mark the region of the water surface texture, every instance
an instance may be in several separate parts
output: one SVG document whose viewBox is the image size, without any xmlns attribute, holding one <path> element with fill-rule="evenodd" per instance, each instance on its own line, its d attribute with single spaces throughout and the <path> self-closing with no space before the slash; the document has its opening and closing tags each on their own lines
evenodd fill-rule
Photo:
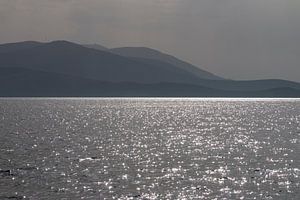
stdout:
<svg viewBox="0 0 300 200">
<path fill-rule="evenodd" d="M 291 99 L 125 99 L 0 99 L 0 199 L 202 199 L 300 199 L 300 100 Z"/>
</svg>

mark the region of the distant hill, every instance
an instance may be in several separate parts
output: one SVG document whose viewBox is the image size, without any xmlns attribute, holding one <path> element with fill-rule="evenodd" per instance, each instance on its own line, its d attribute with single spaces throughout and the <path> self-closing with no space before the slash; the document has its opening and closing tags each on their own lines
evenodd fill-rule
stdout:
<svg viewBox="0 0 300 200">
<path fill-rule="evenodd" d="M 223 96 L 247 96 L 252 97 L 256 96 L 267 97 L 300 97 L 300 84 L 295 82 L 280 80 L 263 80 L 237 81 L 220 79 L 216 80 L 203 78 L 199 78 L 200 75 L 192 72 L 191 68 L 173 64 L 165 58 L 157 59 L 157 54 L 151 57 L 149 53 L 154 51 L 149 49 L 148 54 L 142 51 L 141 55 L 133 57 L 129 55 L 120 55 L 120 49 L 105 51 L 87 47 L 66 41 L 55 41 L 49 43 L 29 42 L 13 43 L 0 45 L 0 96 L 74 96 L 144 96 Z"/>
<path fill-rule="evenodd" d="M 201 86 L 195 85 L 175 83 L 161 83 L 145 84 L 130 82 L 114 83 L 88 79 L 80 77 L 73 76 L 49 72 L 46 72 L 29 69 L 17 68 L 0 68 L 0 97 L 300 97 L 300 90 L 289 88 L 277 88 L 268 90 L 250 91 L 231 91 L 219 90 Z"/>
<path fill-rule="evenodd" d="M 47 43 L 28 49 L 5 53 L 0 53 L 0 66 L 5 67 L 18 67 L 45 71 L 85 77 L 86 78 L 112 82 L 128 82 L 128 81 L 144 83 L 167 82 L 194 82 L 198 80 L 198 77 L 191 73 L 182 69 L 163 65 L 159 66 L 149 63 L 131 58 L 128 58 L 107 52 L 84 47 L 80 45 L 64 41 L 54 41 L 56 42 Z"/>
<path fill-rule="evenodd" d="M 181 60 L 175 57 L 161 52 L 156 50 L 144 47 L 124 47 L 122 48 L 118 48 L 110 49 L 110 52 L 120 55 L 128 57 L 146 58 L 161 61 L 167 63 L 168 63 L 177 67 L 188 71 L 194 74 L 199 78 L 204 79 L 220 80 L 224 79 L 211 73 L 201 69 L 191 64 Z"/>
<path fill-rule="evenodd" d="M 275 79 L 255 80 L 244 80 L 240 81 L 230 80 L 206 80 L 202 79 L 197 82 L 198 85 L 200 85 L 221 90 L 242 91 L 250 91 L 267 90 L 277 88 L 287 88 L 300 89 L 300 83 L 285 80 Z"/>
<path fill-rule="evenodd" d="M 265 90 L 277 88 L 281 87 L 284 88 L 291 88 L 300 89 L 300 84 L 295 82 L 277 79 L 261 80 L 238 81 L 232 80 L 227 80 L 221 77 L 219 77 L 209 72 L 204 71 L 193 65 L 179 59 L 175 57 L 150 48 L 144 47 L 123 47 L 110 49 L 108 51 L 122 56 L 129 57 L 146 61 L 159 64 L 164 65 L 169 64 L 188 71 L 198 76 L 200 78 L 195 82 L 191 82 L 194 84 L 201 85 L 207 87 L 223 90 L 244 91 L 244 90 L 249 91 Z"/>
<path fill-rule="evenodd" d="M 154 49 L 143 47 L 127 47 L 115 48 L 109 49 L 103 46 L 97 44 L 94 44 L 90 45 L 82 45 L 89 48 L 97 49 L 96 50 L 108 51 L 115 54 L 126 57 L 137 58 L 141 58 L 160 62 L 169 64 L 192 73 L 198 77 L 198 78 L 205 79 L 219 80 L 223 80 L 223 78 L 201 69 L 191 64 L 181 60 L 173 56 L 166 54 Z"/>
<path fill-rule="evenodd" d="M 205 79 L 219 80 L 223 80 L 223 78 L 201 69 L 200 68 L 181 60 L 173 56 L 166 54 L 154 49 L 143 47 L 127 47 L 115 48 L 109 49 L 101 45 L 95 44 L 91 44 L 93 45 L 82 45 L 89 48 L 97 49 L 96 50 L 108 51 L 112 53 L 126 57 L 137 58 L 142 58 L 151 60 L 155 61 L 155 60 L 163 63 L 167 63 L 179 68 L 187 71 L 192 73 L 198 77 L 198 78 Z"/>
</svg>

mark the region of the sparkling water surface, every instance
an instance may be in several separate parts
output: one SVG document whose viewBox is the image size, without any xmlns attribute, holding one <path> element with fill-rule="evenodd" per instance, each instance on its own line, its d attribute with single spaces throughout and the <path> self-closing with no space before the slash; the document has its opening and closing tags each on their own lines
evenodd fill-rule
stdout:
<svg viewBox="0 0 300 200">
<path fill-rule="evenodd" d="M 148 99 L 144 98 L 60 99 L 5 99 L 0 99 L 0 199 L 147 199 L 300 199 L 300 99 Z"/>
</svg>

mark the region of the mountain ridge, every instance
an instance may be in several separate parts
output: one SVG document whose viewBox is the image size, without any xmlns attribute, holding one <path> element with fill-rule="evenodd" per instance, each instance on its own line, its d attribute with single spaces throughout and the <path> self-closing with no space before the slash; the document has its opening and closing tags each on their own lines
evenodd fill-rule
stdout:
<svg viewBox="0 0 300 200">
<path fill-rule="evenodd" d="M 11 67 L 19 67 L 43 70 L 46 71 L 63 73 L 75 75 L 81 75 L 87 78 L 115 82 L 124 81 L 147 82 L 149 83 L 161 81 L 174 82 L 178 81 L 182 82 L 190 80 L 197 80 L 196 76 L 181 69 L 182 73 L 178 73 L 178 69 L 174 70 L 164 66 L 152 66 L 148 63 L 143 63 L 132 58 L 128 58 L 108 52 L 87 48 L 77 44 L 65 41 L 53 41 L 55 42 L 46 43 L 29 49 L 12 52 L 0 53 L 0 66 Z"/>
<path fill-rule="evenodd" d="M 119 47 L 121 48 L 116 48 L 110 49 L 110 52 L 112 52 L 116 54 L 128 57 L 135 57 L 153 59 L 159 60 L 173 65 L 180 68 L 185 69 L 203 79 L 223 80 L 225 78 L 222 78 L 193 65 L 187 62 L 181 60 L 171 55 L 164 53 L 161 52 L 157 50 L 146 47 Z"/>
<path fill-rule="evenodd" d="M 21 81 L 25 79 L 29 82 L 35 80 L 36 84 L 41 89 L 49 90 L 50 94 L 64 95 L 55 93 L 55 88 L 63 87 L 55 83 L 58 82 L 62 85 L 75 86 L 75 89 L 71 87 L 68 89 L 78 96 L 81 91 L 82 96 L 89 95 L 100 95 L 98 89 L 105 91 L 112 89 L 114 95 L 118 96 L 117 92 L 121 95 L 143 95 L 143 88 L 148 95 L 171 95 L 185 96 L 189 94 L 192 96 L 203 96 L 207 95 L 224 97 L 229 96 L 282 96 L 288 96 L 299 97 L 300 83 L 277 79 L 240 81 L 221 79 L 217 80 L 211 79 L 201 79 L 189 70 L 183 67 L 177 67 L 169 62 L 144 56 L 144 52 L 138 57 L 119 55 L 109 51 L 98 50 L 67 41 L 60 40 L 47 43 L 29 41 L 25 42 L 4 44 L 0 45 L 0 69 L 1 73 L 6 73 L 7 78 L 2 74 L 0 81 L 2 81 L 0 89 L 6 88 L 5 92 L 0 95 L 9 94 L 9 84 L 14 85 L 14 82 L 21 87 L 27 85 Z M 45 78 L 49 83 L 42 82 L 38 75 Z M 71 93 L 64 90 L 65 94 L 71 94 Z M 78 90 L 84 86 L 85 90 Z M 27 78 L 32 76 L 32 80 Z M 107 91 L 106 95 L 111 94 Z M 106 85 L 108 88 L 102 88 Z M 75 91 L 77 86 L 78 92 Z M 17 91 L 22 94 L 21 90 Z M 26 95 L 30 94 L 29 90 Z M 152 48 L 148 51 L 152 52 Z M 10 90 L 14 90 L 12 86 Z M 156 87 L 157 91 L 153 91 Z M 49 87 L 52 87 L 51 92 Z"/>
</svg>

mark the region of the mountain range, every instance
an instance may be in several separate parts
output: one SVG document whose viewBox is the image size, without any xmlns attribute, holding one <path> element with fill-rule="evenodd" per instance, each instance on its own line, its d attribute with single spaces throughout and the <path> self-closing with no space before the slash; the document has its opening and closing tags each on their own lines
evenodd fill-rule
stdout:
<svg viewBox="0 0 300 200">
<path fill-rule="evenodd" d="M 300 97 L 300 83 L 283 80 L 267 80 L 237 81 L 225 79 L 175 57 L 150 48 L 142 47 L 126 47 L 110 49 L 100 45 L 95 44 L 89 45 L 82 45 L 66 41 L 56 41 L 45 43 L 30 41 L 11 43 L 0 45 L 0 96 L 120 96 L 157 96 L 212 97 Z"/>
</svg>

